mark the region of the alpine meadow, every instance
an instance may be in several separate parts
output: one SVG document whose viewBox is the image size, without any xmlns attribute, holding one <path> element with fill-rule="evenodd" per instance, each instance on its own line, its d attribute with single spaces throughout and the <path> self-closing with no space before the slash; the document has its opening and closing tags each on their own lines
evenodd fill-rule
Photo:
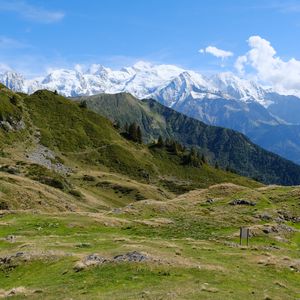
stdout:
<svg viewBox="0 0 300 300">
<path fill-rule="evenodd" d="M 272 0 L 228 1 L 131 0 L 89 1 L 0 0 L 0 156 L 0 299 L 104 299 L 115 300 L 232 299 L 291 300 L 300 299 L 300 65 L 299 45 L 295 41 L 300 35 L 299 19 L 300 5 L 297 1 L 281 3 Z"/>
</svg>

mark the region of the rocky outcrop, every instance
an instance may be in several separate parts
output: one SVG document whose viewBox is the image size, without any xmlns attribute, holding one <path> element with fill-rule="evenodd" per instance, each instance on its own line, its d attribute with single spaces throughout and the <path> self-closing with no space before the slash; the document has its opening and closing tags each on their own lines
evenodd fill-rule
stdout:
<svg viewBox="0 0 300 300">
<path fill-rule="evenodd" d="M 74 266 L 74 271 L 78 272 L 88 267 L 101 265 L 107 263 L 111 263 L 132 262 L 145 262 L 150 260 L 152 259 L 148 256 L 139 252 L 135 251 L 131 252 L 130 252 L 123 254 L 117 255 L 112 258 L 108 258 L 101 256 L 97 254 L 91 254 L 85 257 L 79 262 Z"/>
<path fill-rule="evenodd" d="M 228 204 L 235 206 L 236 205 L 240 205 L 255 206 L 256 204 L 257 203 L 248 200 L 240 199 L 236 199 L 232 201 Z"/>
<path fill-rule="evenodd" d="M 0 120 L 0 128 L 1 128 L 8 132 L 13 131 L 17 131 L 25 129 L 26 126 L 24 121 L 22 120 L 24 119 L 18 120 L 16 120 L 12 118 L 7 118 L 7 120 Z"/>
</svg>

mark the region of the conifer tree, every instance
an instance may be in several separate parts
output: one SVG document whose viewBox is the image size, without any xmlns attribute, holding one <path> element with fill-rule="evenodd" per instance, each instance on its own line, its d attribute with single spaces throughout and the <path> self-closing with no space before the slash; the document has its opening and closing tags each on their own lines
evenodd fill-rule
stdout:
<svg viewBox="0 0 300 300">
<path fill-rule="evenodd" d="M 17 95 L 14 94 L 10 100 L 13 105 L 17 105 L 19 103 L 19 99 Z"/>
<path fill-rule="evenodd" d="M 84 100 L 80 102 L 79 107 L 82 108 L 86 109 L 87 107 L 87 102 Z"/>
<path fill-rule="evenodd" d="M 136 141 L 140 144 L 142 144 L 142 134 L 140 126 L 138 126 L 137 129 L 137 140 Z"/>
<path fill-rule="evenodd" d="M 134 122 L 129 125 L 128 135 L 129 133 L 129 138 L 134 141 L 136 142 L 138 141 L 137 126 L 135 122 Z"/>
<path fill-rule="evenodd" d="M 159 137 L 156 145 L 161 148 L 164 147 L 164 141 L 161 135 Z"/>
<path fill-rule="evenodd" d="M 129 126 L 127 122 L 126 122 L 124 126 L 124 131 L 127 135 L 129 132 Z"/>
<path fill-rule="evenodd" d="M 118 120 L 113 123 L 114 129 L 115 127 L 118 131 L 121 127 L 121 125 L 119 121 Z"/>
</svg>

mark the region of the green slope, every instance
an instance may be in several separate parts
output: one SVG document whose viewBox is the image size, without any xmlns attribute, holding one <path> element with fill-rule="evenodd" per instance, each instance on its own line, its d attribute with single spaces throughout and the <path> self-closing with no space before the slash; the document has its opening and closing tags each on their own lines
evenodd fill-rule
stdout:
<svg viewBox="0 0 300 300">
<path fill-rule="evenodd" d="M 156 201 L 150 200 L 133 203 L 130 206 L 109 212 L 89 213 L 47 213 L 39 214 L 28 211 L 8 212 L 2 215 L 0 222 L 0 274 L 0 295 L 11 293 L 12 299 L 66 299 L 66 297 L 74 299 L 178 299 L 234 299 L 282 299 L 293 300 L 299 298 L 300 265 L 299 261 L 300 239 L 299 223 L 288 221 L 300 215 L 300 207 L 295 205 L 299 200 L 299 187 L 268 187 L 252 189 L 224 183 L 204 190 L 193 191 L 168 201 Z M 141 262 L 123 261 L 115 262 L 113 257 L 134 252 L 140 253 L 148 259 Z M 247 226 L 252 231 L 248 247 L 239 245 L 239 226 Z M 228 203 L 239 198 L 255 201 L 256 206 L 242 205 L 233 206 Z M 85 263 L 85 259 L 94 256 L 108 258 L 105 263 L 90 260 Z M 25 287 L 14 291 L 14 295 L 11 290 L 18 287 Z"/>
<path fill-rule="evenodd" d="M 38 203 L 46 201 L 50 207 L 63 207 L 57 201 L 59 194 L 53 190 L 47 191 L 48 185 L 66 194 L 68 201 L 78 209 L 87 208 L 94 210 L 105 207 L 123 206 L 134 200 L 151 198 L 161 200 L 197 188 L 204 188 L 217 183 L 230 182 L 246 186 L 261 186 L 258 182 L 213 167 L 207 164 L 197 167 L 182 163 L 182 157 L 169 152 L 165 149 L 154 148 L 128 141 L 116 130 L 111 122 L 102 116 L 83 107 L 79 104 L 49 91 L 43 90 L 30 95 L 18 95 L 18 103 L 13 102 L 11 97 L 17 95 L 6 89 L 0 96 L 0 113 L 9 124 L 15 124 L 15 119 L 24 124 L 23 128 L 8 128 L 0 127 L 0 171 L 10 175 L 0 177 L 0 194 L 7 207 L 14 208 L 26 207 L 30 208 L 43 207 Z M 58 173 L 65 168 L 70 169 L 70 173 Z M 48 152 L 51 159 L 44 160 Z M 78 204 L 78 198 L 84 202 Z"/>
<path fill-rule="evenodd" d="M 10 126 L 0 127 L 0 141 L 2 145 L 0 153 L 0 298 L 27 299 L 63 299 L 67 297 L 77 299 L 251 299 L 297 299 L 299 295 L 300 266 L 299 261 L 300 234 L 299 217 L 299 187 L 263 186 L 258 183 L 231 173 L 222 171 L 205 164 L 198 168 L 182 164 L 180 156 L 170 153 L 166 148 L 150 147 L 129 142 L 118 133 L 107 119 L 51 92 L 40 91 L 30 96 L 22 95 L 17 104 L 11 97 L 14 93 L 0 90 L 0 111 Z M 47 152 L 56 154 L 50 161 L 72 168 L 70 174 L 63 174 L 31 162 L 30 157 L 41 147 Z M 249 247 L 239 245 L 239 226 L 247 226 L 251 231 Z M 230 205 L 236 199 L 242 199 L 254 205 Z M 127 258 L 135 255 L 145 257 L 144 261 L 133 261 Z M 26 123 L 24 128 L 17 127 L 15 121 Z"/>
<path fill-rule="evenodd" d="M 240 180 L 238 176 L 235 176 L 230 173 L 221 171 L 206 165 L 200 168 L 195 168 L 188 166 L 182 166 L 179 158 L 173 156 L 168 154 L 164 151 L 152 151 L 145 146 L 130 142 L 125 139 L 115 130 L 110 121 L 99 115 L 87 109 L 81 107 L 76 103 L 47 91 L 39 91 L 25 98 L 25 103 L 29 111 L 33 124 L 40 130 L 41 136 L 41 143 L 49 148 L 60 152 L 65 156 L 73 159 L 80 160 L 87 164 L 99 165 L 103 165 L 114 171 L 143 180 L 148 177 L 152 180 L 156 181 L 163 177 L 173 177 L 188 182 L 192 185 L 202 186 L 206 186 L 215 182 L 223 182 L 227 180 Z"/>
<path fill-rule="evenodd" d="M 146 143 L 156 138 L 160 135 L 166 138 L 173 138 L 183 144 L 189 146 L 197 146 L 209 157 L 212 162 L 216 161 L 224 168 L 228 166 L 232 169 L 236 170 L 239 174 L 257 179 L 265 183 L 289 185 L 300 184 L 300 167 L 293 163 L 261 148 L 250 141 L 247 137 L 235 131 L 219 127 L 209 126 L 199 121 L 184 115 L 164 106 L 153 100 L 144 100 L 140 101 L 128 94 L 122 93 L 121 94 L 109 95 L 102 94 L 89 97 L 82 97 L 77 100 L 81 101 L 86 100 L 88 107 L 112 120 L 120 122 L 123 127 L 126 122 L 136 122 L 141 126 Z"/>
</svg>

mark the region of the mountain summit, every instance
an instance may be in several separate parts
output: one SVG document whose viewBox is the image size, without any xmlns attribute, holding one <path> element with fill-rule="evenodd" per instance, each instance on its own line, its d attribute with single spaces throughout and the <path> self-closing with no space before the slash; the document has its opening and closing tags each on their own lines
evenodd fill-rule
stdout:
<svg viewBox="0 0 300 300">
<path fill-rule="evenodd" d="M 114 94 L 122 92 L 127 92 L 140 99 L 151 98 L 170 108 L 211 125 L 221 126 L 236 130 L 247 135 L 252 141 L 267 149 L 295 162 L 300 163 L 299 121 L 300 107 L 300 99 L 296 96 L 280 95 L 270 88 L 266 88 L 257 82 L 240 78 L 229 72 L 220 73 L 207 77 L 197 72 L 166 64 L 157 65 L 141 61 L 130 67 L 126 67 L 119 70 L 113 70 L 98 64 L 94 64 L 87 68 L 78 65 L 73 69 L 59 69 L 53 70 L 46 76 L 29 80 L 24 78 L 21 74 L 8 70 L 0 75 L 0 81 L 13 90 L 31 94 L 40 89 L 57 90 L 59 94 L 69 97 L 86 96 L 96 95 L 101 93 Z"/>
<path fill-rule="evenodd" d="M 157 65 L 141 61 L 130 67 L 126 67 L 119 70 L 112 70 L 96 63 L 85 69 L 77 65 L 74 69 L 59 69 L 53 70 L 44 77 L 37 78 L 33 80 L 25 80 L 22 75 L 12 71 L 6 71 L 0 75 L 0 81 L 13 90 L 31 93 L 39 89 L 55 89 L 61 94 L 68 97 L 73 96 L 92 95 L 103 92 L 107 93 L 128 92 L 139 98 L 153 97 L 162 93 L 166 89 L 170 91 L 169 97 L 173 97 L 175 92 L 179 100 L 190 95 L 195 98 L 202 97 L 209 94 L 221 94 L 226 98 L 231 98 L 247 100 L 254 100 L 266 105 L 263 100 L 265 93 L 264 88 L 255 83 L 240 79 L 231 73 L 221 73 L 208 78 L 197 72 L 183 69 L 173 65 Z"/>
</svg>

